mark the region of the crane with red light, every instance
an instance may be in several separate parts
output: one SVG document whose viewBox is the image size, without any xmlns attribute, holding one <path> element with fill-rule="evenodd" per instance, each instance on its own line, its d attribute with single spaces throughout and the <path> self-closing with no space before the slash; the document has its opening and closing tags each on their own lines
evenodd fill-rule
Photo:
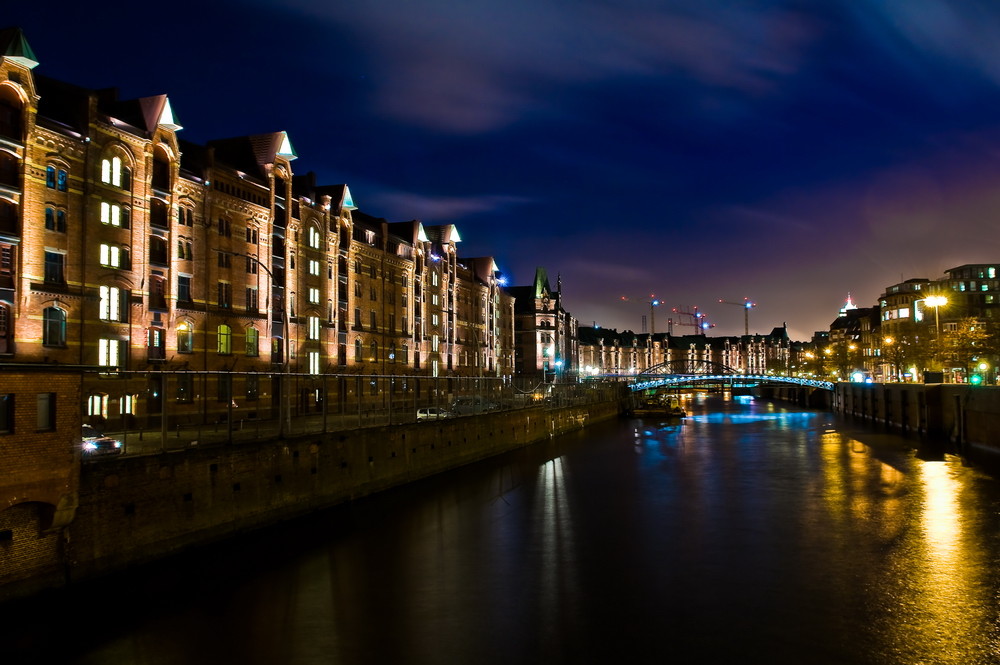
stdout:
<svg viewBox="0 0 1000 665">
<path fill-rule="evenodd" d="M 757 306 L 757 303 L 753 302 L 748 298 L 744 298 L 742 303 L 738 302 L 728 301 L 721 299 L 717 300 L 721 304 L 727 304 L 739 306 L 744 308 L 745 331 L 745 335 L 749 335 L 749 311 Z"/>
<path fill-rule="evenodd" d="M 661 305 L 662 301 L 655 296 L 655 294 L 650 294 L 647 301 L 646 297 L 640 298 L 634 298 L 624 295 L 619 298 L 623 302 L 641 302 L 644 304 L 648 304 L 650 308 L 650 316 L 649 320 L 650 324 L 650 335 L 655 334 L 655 327 L 654 308 Z M 646 319 L 644 315 L 642 319 Z M 646 328 L 644 324 L 642 328 Z"/>
<path fill-rule="evenodd" d="M 690 322 L 683 321 L 679 319 L 675 321 L 672 319 L 668 320 L 672 330 L 673 325 L 694 327 L 700 335 L 706 335 L 706 330 L 715 327 L 715 324 L 709 323 L 706 319 L 707 315 L 699 310 L 698 306 L 695 306 L 689 310 L 682 310 L 678 308 L 672 308 L 672 311 L 679 316 L 690 317 Z"/>
</svg>

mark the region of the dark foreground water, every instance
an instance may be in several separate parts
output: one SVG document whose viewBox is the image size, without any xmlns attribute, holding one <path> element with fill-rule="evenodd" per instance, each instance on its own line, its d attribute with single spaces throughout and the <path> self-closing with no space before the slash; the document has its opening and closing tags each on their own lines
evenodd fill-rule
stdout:
<svg viewBox="0 0 1000 665">
<path fill-rule="evenodd" d="M 923 459 L 900 437 L 856 431 L 826 413 L 804 412 L 760 401 L 708 399 L 688 405 L 693 415 L 679 423 L 652 419 L 615 421 L 235 542 L 45 600 L 44 607 L 27 606 L 3 623 L 0 661 L 149 665 L 382 663 L 421 664 L 616 663 L 973 664 L 1000 663 L 1000 484 L 952 457 Z"/>
</svg>

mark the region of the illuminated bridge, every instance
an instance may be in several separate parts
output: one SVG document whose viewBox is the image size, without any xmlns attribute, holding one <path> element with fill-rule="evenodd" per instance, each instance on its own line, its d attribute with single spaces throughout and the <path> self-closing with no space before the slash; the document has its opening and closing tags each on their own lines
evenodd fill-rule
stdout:
<svg viewBox="0 0 1000 665">
<path fill-rule="evenodd" d="M 630 388 L 634 392 L 661 387 L 676 387 L 700 384 L 723 384 L 732 387 L 748 388 L 766 384 L 793 384 L 831 391 L 835 388 L 832 382 L 799 377 L 769 374 L 765 375 L 742 374 L 730 367 L 709 361 L 676 360 L 652 367 L 635 376 Z"/>
</svg>

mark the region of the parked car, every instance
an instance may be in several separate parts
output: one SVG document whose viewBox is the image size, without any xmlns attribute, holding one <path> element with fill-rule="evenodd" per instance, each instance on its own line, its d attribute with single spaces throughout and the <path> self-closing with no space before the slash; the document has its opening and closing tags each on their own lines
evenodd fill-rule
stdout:
<svg viewBox="0 0 1000 665">
<path fill-rule="evenodd" d="M 121 453 L 123 449 L 123 445 L 121 441 L 107 436 L 92 426 L 88 425 L 82 425 L 82 432 L 81 445 L 84 455 L 94 455 L 117 454 Z"/>
<path fill-rule="evenodd" d="M 429 407 L 425 408 L 421 408 L 417 410 L 417 421 L 428 420 L 433 420 L 453 417 L 453 414 L 445 409 L 437 407 Z"/>
</svg>

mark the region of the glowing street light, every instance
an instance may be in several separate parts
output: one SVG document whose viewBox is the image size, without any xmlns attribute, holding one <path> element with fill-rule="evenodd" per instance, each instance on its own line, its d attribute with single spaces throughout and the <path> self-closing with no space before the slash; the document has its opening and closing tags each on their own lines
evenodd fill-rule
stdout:
<svg viewBox="0 0 1000 665">
<path fill-rule="evenodd" d="M 938 361 L 940 354 L 940 338 L 941 334 L 940 329 L 940 325 L 939 312 L 940 308 L 948 303 L 948 299 L 944 296 L 936 295 L 930 295 L 925 300 L 926 305 L 934 308 L 935 312 L 936 342 L 937 349 L 935 355 L 938 356 Z"/>
<path fill-rule="evenodd" d="M 928 296 L 925 300 L 927 306 L 933 307 L 935 311 L 935 318 L 937 335 L 940 336 L 940 330 L 939 311 L 940 307 L 947 305 L 948 299 L 944 296 Z"/>
</svg>

